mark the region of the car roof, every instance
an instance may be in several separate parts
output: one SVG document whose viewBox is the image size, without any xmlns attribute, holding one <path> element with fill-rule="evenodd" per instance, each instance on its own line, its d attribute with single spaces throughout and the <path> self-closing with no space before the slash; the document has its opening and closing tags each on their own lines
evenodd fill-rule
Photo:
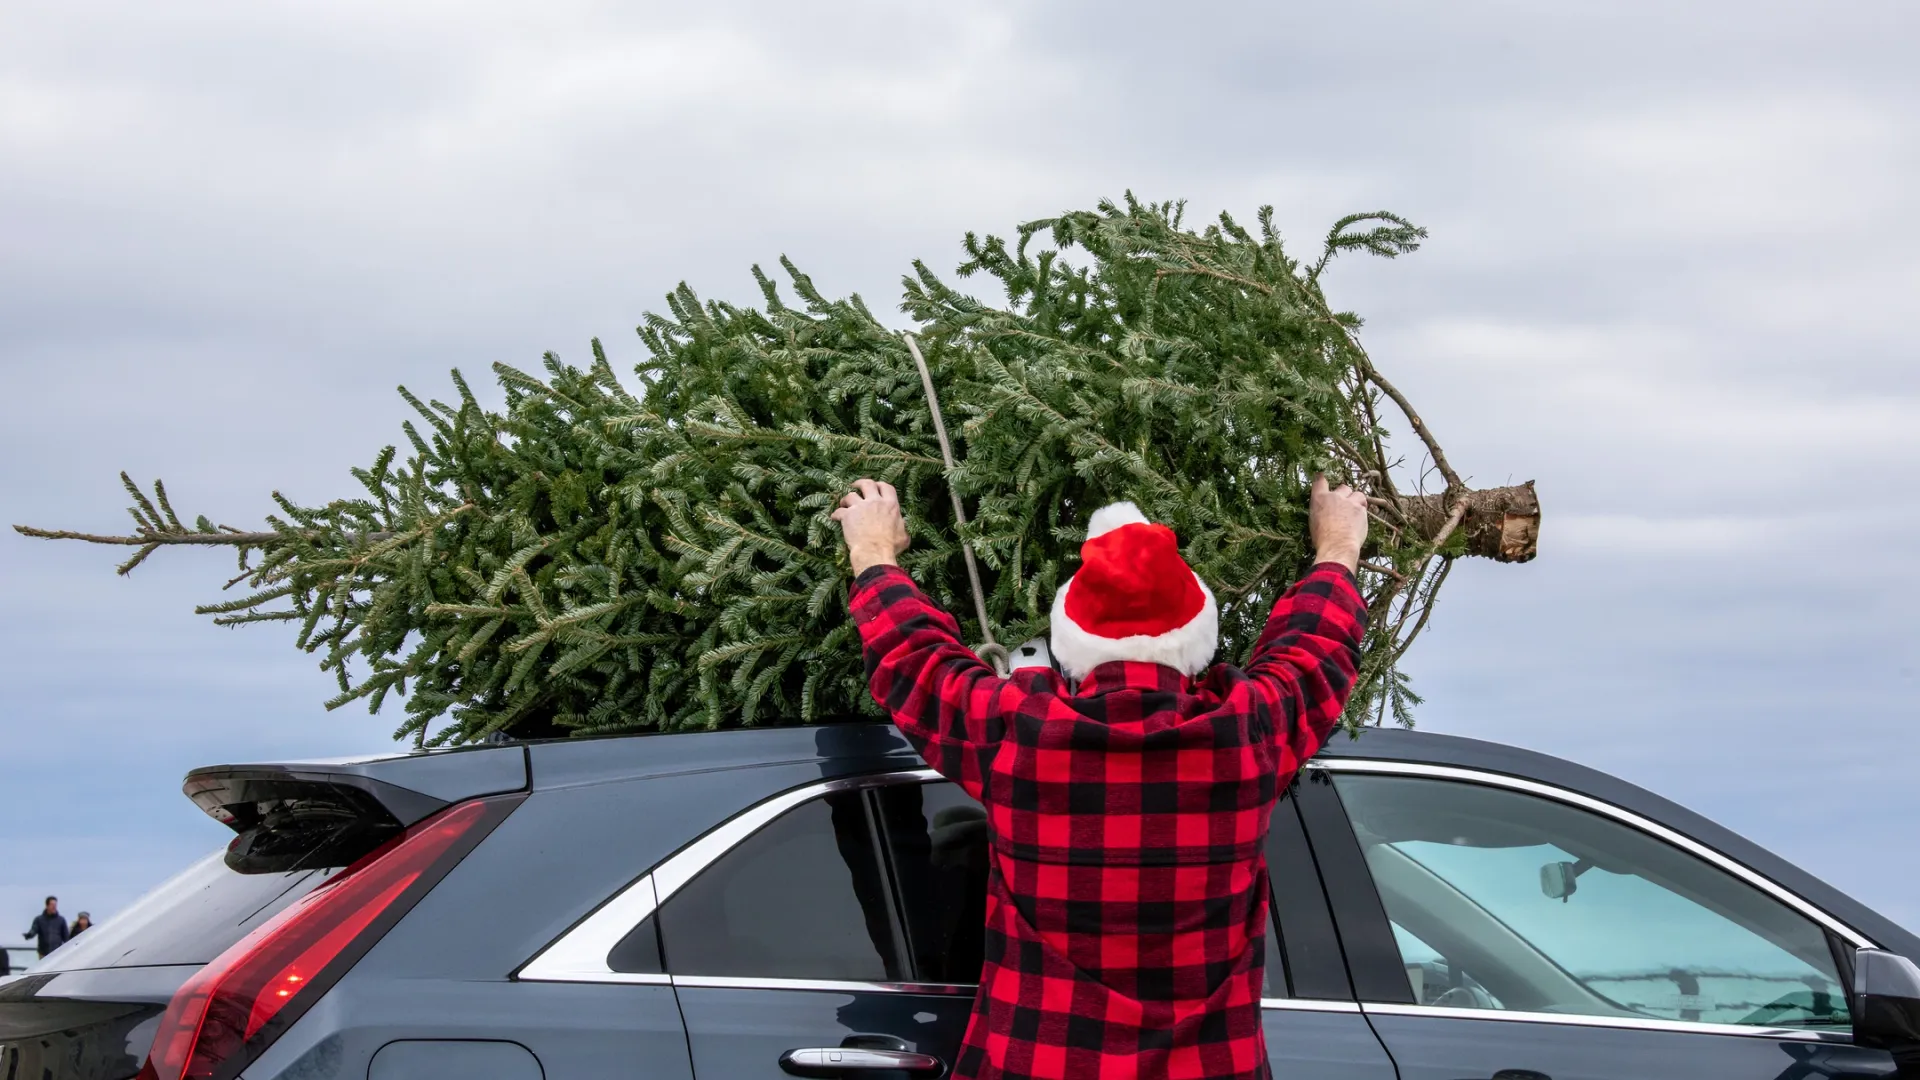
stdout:
<svg viewBox="0 0 1920 1080">
<path fill-rule="evenodd" d="M 1336 732 L 1319 753 L 1322 757 L 1406 762 L 1498 773 L 1568 789 L 1664 824 L 1768 877 L 1849 924 L 1883 946 L 1908 956 L 1920 956 L 1920 938 L 1790 863 L 1714 821 L 1664 797 L 1619 778 L 1558 757 L 1507 744 L 1429 731 L 1368 727 L 1351 736 Z M 544 740 L 515 744 L 524 748 L 532 790 L 778 764 L 818 764 L 825 775 L 922 767 L 922 760 L 896 728 L 885 722 L 846 723 Z M 495 764 L 476 748 L 401 752 L 321 763 L 288 763 L 279 766 L 327 764 L 359 771 L 371 766 L 403 783 L 410 762 L 463 772 L 455 757 L 472 754 L 471 765 Z"/>
</svg>

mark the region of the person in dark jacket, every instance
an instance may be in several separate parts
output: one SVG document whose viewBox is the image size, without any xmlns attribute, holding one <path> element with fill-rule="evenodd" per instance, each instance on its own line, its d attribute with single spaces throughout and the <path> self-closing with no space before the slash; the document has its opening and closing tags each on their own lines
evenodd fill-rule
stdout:
<svg viewBox="0 0 1920 1080">
<path fill-rule="evenodd" d="M 70 928 L 68 939 L 70 941 L 77 937 L 84 931 L 92 927 L 92 922 L 88 912 L 82 911 L 76 917 Z"/>
<path fill-rule="evenodd" d="M 1364 495 L 1316 479 L 1308 507 L 1316 564 L 1278 600 L 1244 667 L 1214 663 L 1219 619 L 1215 597 L 1179 555 L 1176 536 L 1125 502 L 1092 513 L 1079 569 L 1054 597 L 1049 650 L 1061 668 L 1023 668 L 1001 677 L 962 642 L 958 621 L 935 604 L 895 562 L 909 545 L 896 491 L 862 478 L 836 511 L 855 576 L 849 608 L 862 637 L 872 695 L 929 764 L 984 805 L 987 861 L 983 969 L 970 1023 L 952 1073 L 956 1080 L 1078 1080 L 1083 1077 L 1152 1077 L 1156 1080 L 1265 1080 L 1269 1075 L 1259 1009 L 1269 905 L 1263 845 L 1276 799 L 1330 733 L 1353 686 L 1367 612 L 1354 578 L 1369 519 Z"/>
<path fill-rule="evenodd" d="M 28 931 L 23 935 L 23 939 L 37 939 L 38 956 L 44 957 L 69 939 L 68 922 L 58 912 L 57 897 L 50 896 L 46 898 L 44 911 L 34 919 Z"/>
</svg>

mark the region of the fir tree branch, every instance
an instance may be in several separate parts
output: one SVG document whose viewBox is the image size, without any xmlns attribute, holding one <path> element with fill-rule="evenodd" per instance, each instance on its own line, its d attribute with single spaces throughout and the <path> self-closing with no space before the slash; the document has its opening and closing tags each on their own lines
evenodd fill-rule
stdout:
<svg viewBox="0 0 1920 1080">
<path fill-rule="evenodd" d="M 60 530 L 50 530 L 15 524 L 13 528 L 22 535 L 35 538 L 77 540 L 93 544 L 143 547 L 184 545 L 197 546 L 263 547 L 278 543 L 296 534 L 275 531 L 259 532 L 230 531 L 210 534 L 196 531 L 153 531 L 124 535 L 103 535 Z M 373 540 L 384 539 L 391 534 L 374 533 L 367 536 Z"/>
<path fill-rule="evenodd" d="M 1159 268 L 1155 272 L 1156 280 L 1165 277 L 1183 275 L 1208 277 L 1252 289 L 1264 295 L 1271 296 L 1275 293 L 1274 287 L 1268 284 L 1210 268 L 1197 263 L 1191 263 L 1185 268 L 1168 267 Z"/>
<path fill-rule="evenodd" d="M 1458 473 L 1454 471 L 1445 454 L 1423 419 L 1404 395 L 1378 371 L 1362 353 L 1364 374 L 1369 381 L 1376 385 L 1392 399 L 1408 419 L 1412 428 L 1426 446 L 1436 467 L 1445 479 L 1450 493 L 1465 490 L 1465 485 Z"/>
</svg>

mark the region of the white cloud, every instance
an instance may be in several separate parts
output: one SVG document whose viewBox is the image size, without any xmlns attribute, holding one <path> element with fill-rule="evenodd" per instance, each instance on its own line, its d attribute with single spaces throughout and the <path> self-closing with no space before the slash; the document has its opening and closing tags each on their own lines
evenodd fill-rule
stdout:
<svg viewBox="0 0 1920 1080">
<path fill-rule="evenodd" d="M 1546 127 L 1535 144 L 1555 170 L 1580 180 L 1590 193 L 1579 224 L 1638 242 L 1658 238 L 1663 246 L 1707 241 L 1831 237 L 1880 224 L 1883 213 L 1907 199 L 1894 167 L 1910 162 L 1917 142 L 1898 103 L 1791 84 L 1791 77 L 1762 96 L 1719 96 L 1637 101 L 1631 108 Z"/>
<path fill-rule="evenodd" d="M 1458 462 L 1511 462 L 1526 475 L 1558 474 L 1603 500 L 1570 507 L 1581 512 L 1643 509 L 1619 502 L 1625 496 L 1685 499 L 1689 512 L 1771 504 L 1857 477 L 1920 452 L 1920 394 L 1889 392 L 1872 380 L 1835 378 L 1844 369 L 1845 357 L 1807 357 L 1800 367 L 1747 362 L 1746 350 L 1767 351 L 1765 335 L 1714 341 L 1712 325 L 1695 322 L 1546 324 L 1444 316 L 1391 334 L 1381 362 L 1391 373 L 1411 368 L 1425 381 L 1419 389 L 1445 406 L 1427 406 L 1426 420 L 1472 453 L 1450 451 Z"/>
<path fill-rule="evenodd" d="M 1552 545 L 1571 554 L 1596 554 L 1612 556 L 1645 556 L 1666 559 L 1693 557 L 1721 560 L 1779 548 L 1812 523 L 1806 520 L 1770 518 L 1609 515 L 1573 514 L 1555 515 L 1552 531 Z"/>
</svg>

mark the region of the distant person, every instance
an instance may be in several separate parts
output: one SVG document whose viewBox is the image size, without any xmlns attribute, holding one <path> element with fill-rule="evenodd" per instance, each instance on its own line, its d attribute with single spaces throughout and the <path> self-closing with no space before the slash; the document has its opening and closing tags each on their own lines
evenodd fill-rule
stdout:
<svg viewBox="0 0 1920 1080">
<path fill-rule="evenodd" d="M 58 912 L 57 897 L 49 896 L 46 900 L 43 912 L 34 919 L 29 930 L 23 935 L 23 939 L 37 939 L 38 955 L 43 958 L 68 940 L 69 932 L 67 921 Z"/>
<path fill-rule="evenodd" d="M 88 912 L 82 911 L 77 915 L 70 928 L 67 940 L 71 941 L 93 925 Z"/>
</svg>

